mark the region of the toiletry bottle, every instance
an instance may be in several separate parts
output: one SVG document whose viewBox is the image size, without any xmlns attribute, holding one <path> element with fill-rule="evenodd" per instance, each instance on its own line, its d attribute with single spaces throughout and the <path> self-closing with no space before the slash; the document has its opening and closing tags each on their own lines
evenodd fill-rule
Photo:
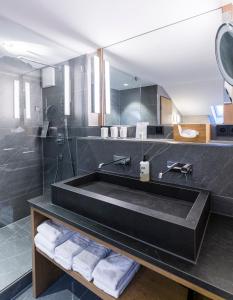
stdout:
<svg viewBox="0 0 233 300">
<path fill-rule="evenodd" d="M 150 179 L 150 164 L 148 160 L 147 159 L 146 155 L 143 156 L 143 161 L 140 162 L 140 181 L 144 182 L 148 182 Z"/>
</svg>

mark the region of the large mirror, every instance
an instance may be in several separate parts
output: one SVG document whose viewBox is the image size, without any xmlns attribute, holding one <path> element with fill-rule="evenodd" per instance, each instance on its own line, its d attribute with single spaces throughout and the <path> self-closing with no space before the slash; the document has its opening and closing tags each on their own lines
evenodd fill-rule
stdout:
<svg viewBox="0 0 233 300">
<path fill-rule="evenodd" d="M 223 109 L 224 103 L 229 101 L 229 97 L 225 91 L 223 78 L 219 72 L 215 56 L 215 38 L 217 30 L 222 23 L 222 13 L 220 9 L 206 14 L 159 29 L 113 45 L 105 49 L 105 59 L 110 66 L 109 77 L 104 79 L 109 82 L 109 91 L 106 91 L 106 106 L 110 107 L 106 110 L 105 125 L 135 125 L 139 122 L 146 122 L 150 125 L 170 125 L 179 123 L 190 124 L 220 124 L 224 123 Z"/>
</svg>

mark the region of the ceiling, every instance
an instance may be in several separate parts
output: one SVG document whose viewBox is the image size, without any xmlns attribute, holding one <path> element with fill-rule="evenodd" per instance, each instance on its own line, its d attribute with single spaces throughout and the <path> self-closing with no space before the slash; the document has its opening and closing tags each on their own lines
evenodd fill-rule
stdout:
<svg viewBox="0 0 233 300">
<path fill-rule="evenodd" d="M 29 29 L 40 35 L 40 38 L 44 37 L 58 46 L 63 47 L 79 54 L 92 51 L 99 47 L 103 47 L 116 42 L 153 29 L 194 15 L 221 6 L 223 1 L 219 0 L 172 0 L 162 0 L 158 1 L 150 0 L 120 0 L 116 1 L 112 0 L 100 0 L 96 1 L 84 0 L 42 0 L 38 1 L 24 0 L 0 0 L 0 15 L 10 20 L 23 26 L 22 33 L 25 29 Z M 18 39 L 22 38 L 19 34 Z"/>
<path fill-rule="evenodd" d="M 162 0 L 158 1 L 150 0 L 101 0 L 95 1 L 85 0 L 42 0 L 38 1 L 24 0 L 0 0 L 0 24 L 1 28 L 0 39 L 0 55 L 5 55 L 8 50 L 12 48 L 12 42 L 15 46 L 15 55 L 22 55 L 45 63 L 52 64 L 63 61 L 81 54 L 93 52 L 97 49 L 142 33 L 221 6 L 221 5 L 230 1 L 212 0 Z M 165 87 L 172 96 L 181 112 L 186 114 L 185 103 L 189 99 L 193 98 L 202 104 L 213 98 L 218 102 L 220 98 L 219 88 L 221 79 L 219 75 L 215 64 L 213 39 L 218 25 L 221 20 L 217 13 L 212 13 L 208 22 L 204 18 L 201 22 L 190 21 L 179 24 L 157 32 L 153 35 L 144 36 L 143 42 L 137 43 L 136 39 L 132 40 L 132 44 L 127 48 L 125 43 L 109 49 L 116 59 L 120 58 L 124 66 L 135 66 L 135 72 L 146 80 L 166 85 Z M 198 95 L 194 96 L 192 82 L 196 82 L 196 78 L 205 80 L 205 92 L 202 97 Z M 189 82 L 189 88 L 186 83 L 186 92 L 182 93 L 178 88 L 184 82 Z M 181 46 L 178 48 L 173 46 L 175 38 L 185 47 L 181 50 Z M 151 56 L 157 57 L 156 64 L 151 62 Z M 186 29 L 189 22 L 191 31 Z M 185 51 L 190 52 L 190 56 L 185 55 Z M 145 45 L 148 52 L 144 53 Z M 163 70 L 158 76 L 158 70 Z M 189 65 L 186 64 L 189 57 Z"/>
</svg>

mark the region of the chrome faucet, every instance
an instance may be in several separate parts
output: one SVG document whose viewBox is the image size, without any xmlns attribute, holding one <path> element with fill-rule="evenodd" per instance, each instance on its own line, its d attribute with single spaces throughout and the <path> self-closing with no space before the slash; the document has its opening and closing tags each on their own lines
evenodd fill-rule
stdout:
<svg viewBox="0 0 233 300">
<path fill-rule="evenodd" d="M 158 176 L 159 179 L 162 179 L 165 174 L 171 171 L 175 171 L 181 173 L 185 175 L 192 174 L 193 169 L 193 165 L 189 163 L 185 163 L 175 162 L 167 161 L 167 170 L 163 171 L 165 172 L 160 172 Z"/>
<path fill-rule="evenodd" d="M 161 178 L 167 173 L 174 169 L 178 164 L 178 162 L 175 162 L 171 165 L 169 167 L 167 162 L 167 170 L 163 172 L 160 172 L 158 176 L 159 179 L 163 179 Z"/>
<path fill-rule="evenodd" d="M 130 157 L 122 156 L 113 155 L 113 160 L 109 162 L 103 163 L 105 162 L 103 162 L 98 165 L 98 169 L 100 169 L 104 166 L 112 164 L 124 165 L 125 166 L 130 164 L 131 159 Z"/>
</svg>

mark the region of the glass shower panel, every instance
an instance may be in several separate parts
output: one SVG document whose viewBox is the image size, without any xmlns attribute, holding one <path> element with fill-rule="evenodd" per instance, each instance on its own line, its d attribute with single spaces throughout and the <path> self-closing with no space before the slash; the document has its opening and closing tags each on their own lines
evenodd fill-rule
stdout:
<svg viewBox="0 0 233 300">
<path fill-rule="evenodd" d="M 42 166 L 41 143 L 38 132 L 41 121 L 42 102 L 40 82 L 40 71 L 35 71 L 31 65 L 16 58 L 8 57 L 0 57 L 0 100 L 1 104 L 0 115 L 0 293 L 18 279 L 31 270 L 31 241 L 29 209 L 28 200 L 42 195 Z M 26 100 L 28 112 L 26 116 Z"/>
</svg>

